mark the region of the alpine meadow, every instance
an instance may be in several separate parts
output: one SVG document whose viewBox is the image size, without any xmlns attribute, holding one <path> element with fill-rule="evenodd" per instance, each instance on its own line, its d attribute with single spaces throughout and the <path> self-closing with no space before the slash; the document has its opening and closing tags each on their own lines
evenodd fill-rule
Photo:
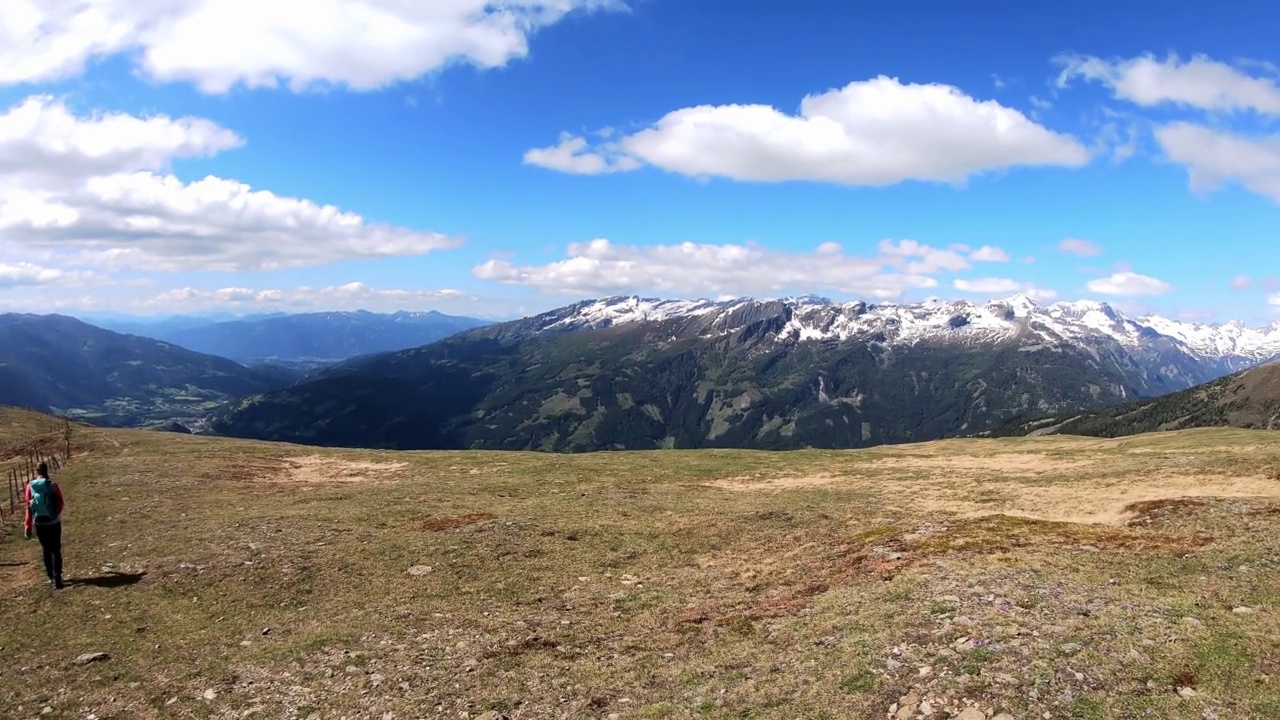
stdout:
<svg viewBox="0 0 1280 720">
<path fill-rule="evenodd" d="M 1264 3 L 1106 2 L 743 0 L 270 0 L 0 0 L 0 478 L 0 717 L 81 720 L 664 720 L 668 718 L 911 720 L 1248 720 L 1280 717 L 1280 248 L 1273 237 L 1280 215 L 1280 14 Z"/>
</svg>

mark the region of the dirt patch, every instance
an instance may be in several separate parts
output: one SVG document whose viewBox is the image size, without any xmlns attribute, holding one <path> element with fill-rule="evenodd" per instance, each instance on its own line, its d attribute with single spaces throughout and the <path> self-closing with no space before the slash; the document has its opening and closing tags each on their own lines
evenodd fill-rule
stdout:
<svg viewBox="0 0 1280 720">
<path fill-rule="evenodd" d="M 768 478 L 742 476 L 720 479 L 707 484 L 712 487 L 736 491 L 774 491 L 791 489 L 824 487 L 853 483 L 861 484 L 889 477 L 896 483 L 909 474 L 949 479 L 973 479 L 980 476 L 1006 478 L 1032 478 L 1055 473 L 1077 472 L 1095 465 L 1095 461 L 1090 459 L 1065 460 L 1040 453 L 1003 453 L 986 456 L 939 454 L 917 454 L 877 459 L 856 464 L 843 474 L 826 473 Z"/>
<path fill-rule="evenodd" d="M 1135 476 L 1090 477 L 1094 460 L 1069 461 L 1029 454 L 1017 455 L 1004 454 L 987 457 L 967 456 L 910 457 L 897 460 L 877 460 L 847 474 L 818 474 L 773 478 L 734 477 L 707 483 L 706 487 L 737 492 L 777 492 L 821 488 L 854 488 L 879 495 L 887 507 L 901 506 L 906 497 L 912 510 L 950 514 L 966 518 L 1006 515 L 1032 519 L 1092 524 L 1125 525 L 1144 510 L 1141 504 L 1180 498 L 1280 498 L 1280 480 L 1269 475 L 1248 475 L 1155 473 Z M 883 472 L 896 467 L 897 473 Z"/>
<path fill-rule="evenodd" d="M 1002 453 L 983 456 L 961 455 L 942 455 L 910 456 L 877 460 L 870 464 L 871 469 L 881 472 L 903 470 L 953 474 L 995 474 L 1003 476 L 1036 476 L 1044 474 L 1078 470 L 1095 465 L 1095 461 L 1090 459 L 1067 460 L 1040 453 Z"/>
<path fill-rule="evenodd" d="M 43 571 L 35 562 L 25 563 L 12 563 L 0 564 L 0 592 L 7 592 L 36 584 L 44 580 Z"/>
<path fill-rule="evenodd" d="M 432 517 L 426 520 L 421 525 L 422 529 L 431 532 L 438 532 L 470 526 L 495 519 L 495 515 L 484 513 L 471 513 L 461 515 Z"/>
<path fill-rule="evenodd" d="M 291 457 L 286 459 L 287 479 L 297 483 L 373 482 L 386 481 L 409 465 L 405 462 L 390 462 L 350 461 L 335 457 L 320 455 Z"/>
<path fill-rule="evenodd" d="M 963 521 L 944 533 L 937 533 L 916 544 L 913 549 L 923 554 L 936 554 L 961 551 L 988 554 L 1015 552 L 1034 547 L 1051 547 L 1074 548 L 1090 552 L 1116 550 L 1180 556 L 1211 544 L 1215 539 L 1207 535 L 1187 536 L 1132 531 L 1108 526 L 1048 521 L 1011 516 L 993 516 Z M 1152 506 L 1156 510 L 1191 506 L 1161 502 Z"/>
<path fill-rule="evenodd" d="M 1280 482 L 1261 476 L 1168 475 L 1102 480 L 1085 480 L 1042 486 L 1015 486 L 1005 488 L 1007 495 L 1001 507 L 988 510 L 975 508 L 961 513 L 972 518 L 998 513 L 1030 518 L 1093 524 L 1124 525 L 1156 507 L 1153 503 L 1180 501 L 1196 498 L 1280 498 Z M 958 495 L 956 505 L 963 503 L 964 494 Z"/>
<path fill-rule="evenodd" d="M 1130 504 L 1123 510 L 1132 516 L 1126 524 L 1130 526 L 1137 526 L 1146 525 L 1180 515 L 1195 512 L 1205 507 L 1205 501 L 1189 498 L 1168 498 L 1156 500 L 1142 501 Z"/>
<path fill-rule="evenodd" d="M 776 491 L 803 488 L 825 487 L 860 480 L 856 477 L 827 474 L 806 476 L 770 478 L 736 477 L 713 481 L 706 486 L 733 491 Z"/>
</svg>

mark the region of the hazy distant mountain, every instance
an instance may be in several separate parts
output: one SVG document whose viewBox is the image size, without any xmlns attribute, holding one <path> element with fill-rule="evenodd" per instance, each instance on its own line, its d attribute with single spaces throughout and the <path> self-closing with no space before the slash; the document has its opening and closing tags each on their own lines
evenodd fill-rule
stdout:
<svg viewBox="0 0 1280 720">
<path fill-rule="evenodd" d="M 437 312 L 379 314 L 363 311 L 286 315 L 280 314 L 184 327 L 139 327 L 134 332 L 200 352 L 229 358 L 244 363 L 318 364 L 335 362 L 363 355 L 412 348 L 432 343 L 461 331 L 487 325 L 486 321 L 471 318 L 445 315 Z"/>
<path fill-rule="evenodd" d="M 281 313 L 259 314 L 245 316 L 226 312 L 194 315 L 180 315 L 157 317 L 146 317 L 110 314 L 79 314 L 78 318 L 92 325 L 116 332 L 162 339 L 156 336 L 226 322 L 241 320 L 253 320 L 283 315 Z"/>
<path fill-rule="evenodd" d="M 101 424 L 135 425 L 174 420 L 200 423 L 210 408 L 234 399 L 287 386 L 300 376 L 278 369 L 249 369 L 227 359 L 202 354 L 156 340 L 112 332 L 69 317 L 50 315 L 1 314 L 0 319 L 0 404 L 21 406 L 70 415 Z"/>
<path fill-rule="evenodd" d="M 427 347 L 356 360 L 324 370 L 316 378 L 220 411 L 209 427 L 224 434 L 318 444 L 410 448 L 482 448 L 572 450 L 674 447 L 857 447 L 976 433 L 1000 426 L 1013 417 L 1099 407 L 1180 390 L 1280 354 L 1280 327 L 1204 326 L 1128 317 L 1106 304 L 1088 301 L 1042 305 L 1022 296 L 985 304 L 935 301 L 912 305 L 840 303 L 809 297 L 777 301 L 670 301 L 617 298 L 579 303 L 530 318 L 471 331 Z"/>
</svg>

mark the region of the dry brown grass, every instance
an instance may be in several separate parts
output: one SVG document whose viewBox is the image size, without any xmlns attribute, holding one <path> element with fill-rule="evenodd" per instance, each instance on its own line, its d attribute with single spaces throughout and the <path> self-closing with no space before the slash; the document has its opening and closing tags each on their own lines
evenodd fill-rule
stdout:
<svg viewBox="0 0 1280 720">
<path fill-rule="evenodd" d="M 465 527 L 496 519 L 494 515 L 487 513 L 466 513 L 468 514 L 434 517 L 423 521 L 421 528 L 430 532 L 441 532 Z"/>
<path fill-rule="evenodd" d="M 577 455 L 347 452 L 143 432 L 86 431 L 79 441 L 86 450 L 59 478 L 68 494 L 67 575 L 92 582 L 55 593 L 40 585 L 36 548 L 11 537 L 0 542 L 0 628 L 27 628 L 39 617 L 40 633 L 6 632 L 0 657 L 0 706 L 17 716 L 144 718 L 335 717 L 473 717 L 492 709 L 510 718 L 749 718 L 878 717 L 907 693 L 1029 717 L 1128 718 L 1276 717 L 1280 658 L 1272 647 L 1280 629 L 1280 516 L 1268 469 L 1280 466 L 1280 435 L 1232 431 L 1177 433 L 1116 441 L 1064 438 L 950 442 L 858 452 L 666 452 Z M 73 658 L 97 650 L 112 654 L 105 663 L 78 667 Z M 778 483 L 786 478 L 824 478 L 823 483 Z M 1195 687 L 1195 698 L 1178 697 L 1177 686 Z M 433 568 L 423 576 L 405 574 L 417 564 Z"/>
</svg>

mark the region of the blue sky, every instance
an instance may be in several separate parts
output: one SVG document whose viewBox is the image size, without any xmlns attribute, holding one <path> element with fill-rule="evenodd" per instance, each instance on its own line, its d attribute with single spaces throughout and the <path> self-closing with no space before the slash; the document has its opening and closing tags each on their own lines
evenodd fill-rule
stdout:
<svg viewBox="0 0 1280 720">
<path fill-rule="evenodd" d="M 1196 3 L 1078 2 L 826 2 L 612 0 L 441 0 L 417 11 L 374 0 L 314 0 L 308 3 L 185 2 L 163 11 L 145 0 L 70 4 L 20 0 L 0 24 L 0 309 L 140 313 L 405 308 L 507 318 L 609 293 L 699 297 L 805 294 L 887 301 L 1030 294 L 1044 301 L 1096 298 L 1129 310 L 1193 319 L 1273 322 L 1280 304 L 1280 133 L 1275 41 L 1280 14 L 1264 2 Z"/>
</svg>

